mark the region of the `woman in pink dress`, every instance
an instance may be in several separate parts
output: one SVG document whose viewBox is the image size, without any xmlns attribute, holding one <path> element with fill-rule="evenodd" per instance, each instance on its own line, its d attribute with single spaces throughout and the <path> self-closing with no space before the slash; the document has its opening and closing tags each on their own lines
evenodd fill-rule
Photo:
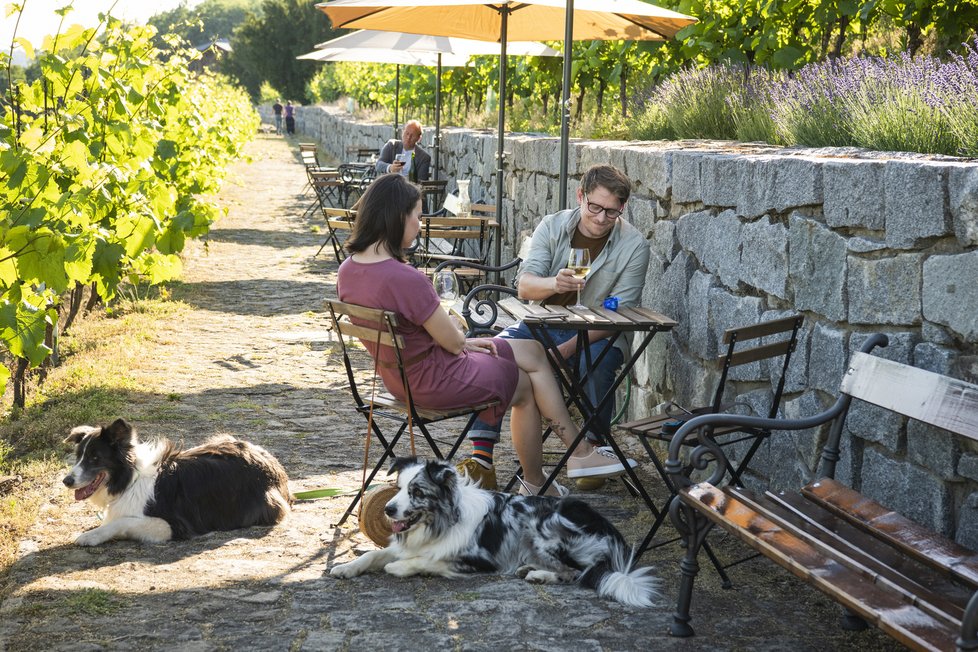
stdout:
<svg viewBox="0 0 978 652">
<path fill-rule="evenodd" d="M 404 357 L 415 403 L 430 408 L 455 408 L 490 399 L 499 399 L 499 406 L 479 415 L 485 420 L 498 424 L 510 406 L 512 439 L 523 470 L 523 493 L 537 493 L 546 478 L 542 466 L 542 416 L 566 445 L 573 444 L 579 429 L 573 424 L 541 345 L 537 341 L 490 338 L 467 338 L 442 307 L 429 277 L 407 264 L 402 251 L 413 244 L 420 229 L 421 191 L 399 174 L 387 174 L 375 180 L 363 196 L 352 236 L 345 245 L 351 254 L 339 267 L 337 286 L 339 300 L 394 312 L 399 316 L 398 330 L 405 340 Z M 568 463 L 571 467 L 589 468 L 597 456 L 592 446 L 583 440 Z M 377 365 L 385 386 L 395 396 L 404 399 L 403 387 L 396 369 Z M 548 490 L 549 495 L 566 495 L 568 490 L 554 482 Z M 376 354 L 376 343 L 362 341 L 372 356 Z M 384 346 L 381 362 L 392 362 L 382 358 L 390 351 Z"/>
</svg>

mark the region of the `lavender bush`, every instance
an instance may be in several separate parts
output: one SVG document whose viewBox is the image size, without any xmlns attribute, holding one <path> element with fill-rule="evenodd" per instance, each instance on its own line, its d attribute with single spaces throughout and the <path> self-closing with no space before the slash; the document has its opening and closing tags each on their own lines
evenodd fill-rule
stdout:
<svg viewBox="0 0 978 652">
<path fill-rule="evenodd" d="M 908 151 L 978 157 L 978 38 L 963 56 L 953 54 L 947 62 L 929 56 L 891 58 L 870 57 L 810 64 L 790 76 L 760 68 L 750 69 L 724 64 L 701 70 L 687 70 L 674 74 L 653 90 L 635 125 L 638 131 L 647 132 L 650 124 L 678 138 L 760 140 L 776 144 L 813 146 L 855 146 L 879 150 Z"/>
</svg>

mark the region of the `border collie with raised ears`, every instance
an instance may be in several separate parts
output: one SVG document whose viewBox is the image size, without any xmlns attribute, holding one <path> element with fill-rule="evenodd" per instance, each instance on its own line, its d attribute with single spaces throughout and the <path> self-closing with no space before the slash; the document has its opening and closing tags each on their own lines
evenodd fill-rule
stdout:
<svg viewBox="0 0 978 652">
<path fill-rule="evenodd" d="M 262 448 L 226 435 L 212 438 L 199 447 L 183 450 L 166 440 L 140 442 L 133 428 L 124 420 L 119 419 L 107 427 L 80 426 L 73 429 L 66 440 L 76 445 L 76 462 L 62 483 L 74 491 L 75 500 L 89 500 L 103 511 L 103 524 L 78 536 L 74 542 L 86 546 L 98 545 L 112 539 L 132 539 L 145 542 L 162 542 L 174 539 L 186 539 L 213 531 L 278 524 L 289 513 L 293 498 L 288 488 L 288 475 L 275 457 Z"/>
<path fill-rule="evenodd" d="M 521 496 L 483 490 L 464 477 L 459 476 L 450 464 L 440 461 L 421 462 L 413 458 L 396 458 L 389 472 L 398 472 L 398 492 L 384 507 L 394 532 L 389 547 L 368 552 L 351 562 L 338 565 L 329 570 L 333 577 L 346 578 L 381 569 L 394 576 L 406 577 L 418 574 L 452 577 L 470 573 L 514 574 L 530 583 L 575 583 L 596 590 L 599 595 L 633 606 L 651 607 L 659 585 L 649 568 L 634 568 L 632 552 L 614 526 L 584 502 L 570 497 Z"/>
</svg>

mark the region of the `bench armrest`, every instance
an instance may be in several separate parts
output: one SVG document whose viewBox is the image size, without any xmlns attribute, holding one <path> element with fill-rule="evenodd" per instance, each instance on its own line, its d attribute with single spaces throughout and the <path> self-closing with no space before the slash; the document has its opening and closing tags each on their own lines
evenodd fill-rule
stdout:
<svg viewBox="0 0 978 652">
<path fill-rule="evenodd" d="M 838 459 L 839 442 L 842 426 L 852 398 L 842 393 L 834 404 L 826 410 L 810 417 L 795 419 L 769 418 L 721 413 L 698 416 L 687 421 L 673 435 L 664 467 L 677 489 L 693 485 L 689 476 L 694 469 L 706 470 L 712 462 L 716 465 L 711 476 L 705 481 L 715 486 L 721 486 L 729 465 L 723 450 L 710 436 L 710 430 L 718 426 L 733 426 L 770 431 L 803 430 L 834 421 L 832 430 L 822 454 L 822 459 L 831 463 L 826 475 L 834 478 L 834 461 Z M 885 335 L 876 334 L 865 340 L 860 352 L 868 353 L 878 346 L 886 346 L 889 340 Z M 698 438 L 701 443 L 693 449 L 689 466 L 684 467 L 680 454 L 686 440 L 694 437 Z"/>
</svg>

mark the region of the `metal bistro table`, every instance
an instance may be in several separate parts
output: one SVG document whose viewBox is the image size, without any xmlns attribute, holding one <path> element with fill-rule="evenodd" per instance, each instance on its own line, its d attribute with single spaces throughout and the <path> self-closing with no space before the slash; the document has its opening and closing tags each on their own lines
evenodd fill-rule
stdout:
<svg viewBox="0 0 978 652">
<path fill-rule="evenodd" d="M 565 453 L 539 491 L 544 493 L 564 466 L 601 409 L 614 398 L 616 391 L 657 333 L 671 330 L 677 324 L 674 320 L 653 311 L 639 307 L 623 307 L 616 311 L 603 308 L 574 308 L 558 306 L 542 306 L 522 303 L 514 298 L 500 300 L 499 306 L 514 319 L 523 321 L 536 339 L 542 343 L 570 402 L 577 406 L 584 420 L 577 438 Z M 585 373 L 581 377 L 567 362 L 557 351 L 557 344 L 549 333 L 550 328 L 578 330 L 581 335 L 592 329 L 615 332 L 608 340 L 610 346 L 625 333 L 637 333 L 630 356 L 625 360 L 608 392 L 593 405 L 583 388 L 588 376 L 605 355 L 608 349 L 604 350 L 592 361 L 589 347 L 583 346 L 584 337 L 578 337 L 578 360 L 583 353 L 585 361 Z M 637 477 L 611 433 L 607 433 L 609 445 L 625 467 L 628 477 L 654 516 L 658 518 L 660 512 Z"/>
</svg>

